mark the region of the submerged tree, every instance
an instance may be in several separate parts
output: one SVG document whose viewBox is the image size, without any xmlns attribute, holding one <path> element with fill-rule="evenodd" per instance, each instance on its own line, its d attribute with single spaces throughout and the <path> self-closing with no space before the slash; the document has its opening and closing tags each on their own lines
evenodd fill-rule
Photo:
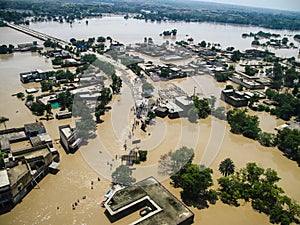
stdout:
<svg viewBox="0 0 300 225">
<path fill-rule="evenodd" d="M 189 205 L 192 205 L 198 208 L 208 208 L 208 202 L 214 205 L 218 198 L 216 191 L 210 188 L 213 184 L 212 175 L 213 171 L 209 168 L 202 168 L 198 165 L 193 164 L 190 162 L 188 162 L 175 174 L 171 177 L 174 187 L 180 187 L 184 190 L 181 191 L 181 196 L 184 202 Z"/>
<path fill-rule="evenodd" d="M 250 202 L 253 208 L 258 211 L 270 216 L 270 223 L 286 224 L 289 224 L 294 222 L 298 223 L 300 214 L 300 206 L 287 196 L 285 196 L 282 188 L 278 187 L 276 183 L 281 179 L 277 176 L 277 172 L 269 168 L 265 169 L 259 167 L 254 163 L 247 163 L 246 168 L 242 168 L 234 174 L 224 177 L 219 178 L 218 182 L 220 186 L 219 193 L 220 198 L 223 203 L 236 206 L 240 206 L 239 200 L 243 200 L 246 202 Z"/>
<path fill-rule="evenodd" d="M 207 118 L 210 112 L 211 112 L 211 108 L 209 104 L 209 101 L 206 99 L 199 99 L 199 97 L 197 96 L 193 96 L 192 99 L 194 103 L 194 107 L 195 107 L 199 118 Z"/>
</svg>

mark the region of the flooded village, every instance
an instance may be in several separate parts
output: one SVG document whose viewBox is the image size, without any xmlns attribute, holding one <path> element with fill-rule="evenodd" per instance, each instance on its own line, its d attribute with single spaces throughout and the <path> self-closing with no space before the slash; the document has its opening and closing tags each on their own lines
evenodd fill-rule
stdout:
<svg viewBox="0 0 300 225">
<path fill-rule="evenodd" d="M 0 173 L 0 204 L 6 213 L 0 215 L 0 224 L 189 224 L 270 224 L 268 215 L 253 210 L 250 203 L 245 201 L 238 207 L 223 204 L 220 200 L 203 209 L 183 203 L 180 189 L 173 186 L 170 176 L 179 171 L 163 172 L 164 158 L 184 146 L 194 149 L 193 163 L 200 167 L 212 169 L 213 188 L 218 189 L 219 165 L 225 158 L 231 158 L 237 171 L 251 161 L 263 168 L 271 168 L 277 171 L 280 180 L 277 185 L 283 188 L 287 196 L 299 203 L 300 195 L 298 188 L 300 184 L 299 166 L 290 151 L 280 150 L 276 145 L 264 146 L 258 138 L 251 138 L 233 133 L 226 114 L 234 108 L 247 109 L 247 114 L 258 117 L 261 132 L 273 136 L 285 129 L 300 131 L 299 115 L 292 114 L 286 119 L 287 110 L 276 116 L 274 112 L 280 101 L 266 91 L 274 88 L 274 63 L 280 62 L 280 68 L 293 68 L 299 75 L 299 42 L 283 33 L 276 39 L 289 38 L 284 45 L 259 35 L 260 28 L 253 28 L 260 43 L 252 43 L 243 28 L 234 32 L 239 40 L 246 41 L 249 46 L 241 49 L 215 41 L 203 38 L 197 41 L 191 24 L 191 35 L 180 29 L 181 24 L 174 23 L 161 30 L 161 23 L 155 29 L 160 31 L 148 37 L 139 36 L 139 42 L 135 42 L 136 36 L 130 40 L 129 33 L 122 41 L 122 35 L 101 33 L 78 40 L 73 37 L 56 37 L 64 42 L 52 40 L 42 41 L 7 27 L 0 28 L 5 35 L 0 37 L 1 43 L 19 45 L 11 54 L 0 55 L 1 80 L 0 115 L 8 119 L 1 123 L 0 144 L 3 164 Z M 114 174 L 122 165 L 130 168 L 133 180 L 132 184 L 114 182 Z M 300 81 L 291 75 L 290 86 L 276 89 L 282 93 L 294 95 L 291 86 Z M 29 25 L 32 30 L 43 33 L 44 23 Z M 81 20 L 80 28 L 93 27 L 94 18 L 87 23 Z M 124 19 L 116 16 L 111 18 L 117 27 Z M 73 27 L 80 26 L 74 23 Z"/>
</svg>

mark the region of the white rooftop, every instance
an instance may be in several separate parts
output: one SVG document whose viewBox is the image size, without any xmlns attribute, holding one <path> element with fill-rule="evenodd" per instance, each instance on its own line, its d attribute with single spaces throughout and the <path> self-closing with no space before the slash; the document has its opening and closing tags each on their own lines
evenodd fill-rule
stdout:
<svg viewBox="0 0 300 225">
<path fill-rule="evenodd" d="M 2 170 L 0 172 L 0 188 L 5 186 L 10 185 L 10 184 L 7 171 L 6 169 Z"/>
<path fill-rule="evenodd" d="M 62 129 L 61 130 L 67 139 L 68 138 L 72 135 L 72 130 L 68 127 Z"/>
<path fill-rule="evenodd" d="M 178 96 L 180 97 L 175 97 L 176 101 L 180 102 L 181 104 L 185 106 L 189 106 L 194 104 L 193 101 L 186 96 Z"/>
</svg>

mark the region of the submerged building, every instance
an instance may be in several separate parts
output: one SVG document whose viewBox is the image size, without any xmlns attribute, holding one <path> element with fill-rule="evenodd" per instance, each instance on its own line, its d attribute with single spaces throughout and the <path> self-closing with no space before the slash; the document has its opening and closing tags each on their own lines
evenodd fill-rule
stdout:
<svg viewBox="0 0 300 225">
<path fill-rule="evenodd" d="M 61 125 L 63 126 L 59 126 L 60 142 L 63 147 L 67 153 L 71 153 L 76 151 L 79 147 L 82 141 L 82 138 L 80 138 L 76 130 L 71 128 L 70 125 Z"/>
<path fill-rule="evenodd" d="M 137 225 L 135 224 L 144 225 L 160 224 L 177 225 L 188 225 L 193 223 L 194 218 L 194 214 L 181 202 L 153 177 L 150 177 L 129 187 L 114 191 L 114 192 L 106 201 L 104 205 L 106 209 L 106 214 L 111 222 L 114 222 L 123 218 L 129 215 L 132 220 L 129 225 Z M 139 213 L 135 212 L 139 211 Z"/>
<path fill-rule="evenodd" d="M 227 103 L 235 107 L 240 107 L 247 106 L 248 104 L 248 99 L 246 98 L 244 93 L 242 92 L 231 89 L 227 89 L 229 90 L 223 90 L 221 94 L 221 99 L 225 101 Z"/>
<path fill-rule="evenodd" d="M 39 69 L 37 69 L 32 71 L 20 73 L 20 81 L 23 83 L 35 82 L 47 79 L 47 77 L 46 72 L 43 71 Z"/>
<path fill-rule="evenodd" d="M 37 123 L 25 124 L 24 127 L 18 128 L 14 128 L 0 131 L 0 151 L 3 155 L 0 165 L 0 209 L 9 209 L 19 202 L 49 171 L 56 171 L 60 160 L 58 151 L 53 146 L 51 137 L 47 134 L 44 125 L 40 122 Z"/>
</svg>

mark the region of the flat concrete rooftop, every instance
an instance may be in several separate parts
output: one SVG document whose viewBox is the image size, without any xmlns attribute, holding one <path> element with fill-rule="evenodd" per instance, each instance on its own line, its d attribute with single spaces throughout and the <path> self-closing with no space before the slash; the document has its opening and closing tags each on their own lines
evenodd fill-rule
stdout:
<svg viewBox="0 0 300 225">
<path fill-rule="evenodd" d="M 154 211 L 149 213 L 147 216 L 141 217 L 136 221 L 130 221 L 130 224 L 138 224 L 147 225 L 160 224 L 177 225 L 183 222 L 188 221 L 192 222 L 194 215 L 187 207 L 174 196 L 162 185 L 153 177 L 150 177 L 127 188 L 125 188 L 115 192 L 113 196 L 108 200 L 108 204 L 106 206 L 112 214 L 120 213 L 120 214 L 125 216 L 134 212 L 126 206 L 138 204 L 143 200 L 143 201 L 147 200 L 151 202 L 152 208 L 154 205 Z M 138 206 L 136 211 L 139 210 Z M 128 212 L 126 215 L 126 210 Z"/>
</svg>

